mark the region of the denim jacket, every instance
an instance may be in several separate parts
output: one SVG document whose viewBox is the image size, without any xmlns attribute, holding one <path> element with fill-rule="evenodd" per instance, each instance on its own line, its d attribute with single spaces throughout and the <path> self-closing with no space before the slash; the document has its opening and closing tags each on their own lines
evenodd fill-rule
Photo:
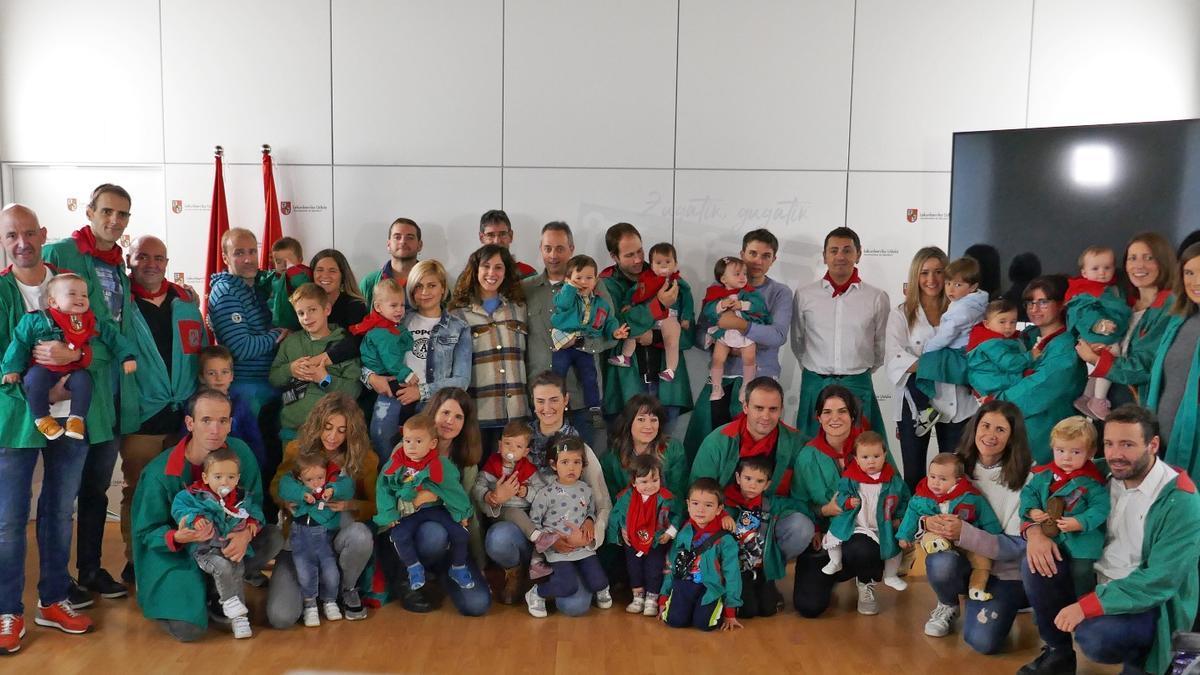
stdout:
<svg viewBox="0 0 1200 675">
<path fill-rule="evenodd" d="M 446 387 L 457 387 L 465 390 L 470 386 L 472 371 L 472 341 L 467 323 L 460 318 L 443 311 L 441 318 L 431 331 L 429 341 L 424 382 L 420 386 L 420 401 L 423 405 L 439 390 Z M 409 317 L 417 315 L 415 311 L 406 315 L 404 322 L 407 328 Z"/>
</svg>

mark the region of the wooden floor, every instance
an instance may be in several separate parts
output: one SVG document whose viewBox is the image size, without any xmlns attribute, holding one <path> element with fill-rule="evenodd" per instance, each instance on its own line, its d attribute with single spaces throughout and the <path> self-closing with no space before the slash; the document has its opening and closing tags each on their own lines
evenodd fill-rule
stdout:
<svg viewBox="0 0 1200 675">
<path fill-rule="evenodd" d="M 753 673 L 1010 673 L 1038 654 L 1039 642 L 1029 614 L 1019 615 L 1006 654 L 991 657 L 974 654 L 957 633 L 943 639 L 926 638 L 921 630 L 935 599 L 919 566 L 909 578 L 910 588 L 902 594 L 880 586 L 881 614 L 870 618 L 856 614 L 854 585 L 841 584 L 833 607 L 818 620 L 804 620 L 791 611 L 771 618 L 746 621 L 746 628 L 733 634 L 705 634 L 691 630 L 673 630 L 652 619 L 625 614 L 621 597 L 610 611 L 593 610 L 587 617 L 532 619 L 522 607 L 495 605 L 485 618 L 462 618 L 447 604 L 431 615 L 410 614 L 394 603 L 372 613 L 367 620 L 279 631 L 256 625 L 254 639 L 237 641 L 215 629 L 199 644 L 178 644 L 142 617 L 133 599 L 98 601 L 88 614 L 97 622 L 97 632 L 76 637 L 33 625 L 37 564 L 31 524 L 25 600 L 28 633 L 18 654 L 0 659 L 0 673 L 74 673 L 278 673 L 300 669 L 376 672 L 471 673 L 676 673 L 691 675 L 710 672 Z M 124 563 L 117 524 L 110 522 L 105 543 L 105 566 L 116 576 Z M 1081 673 L 1115 672 L 1080 659 Z M 250 597 L 255 613 L 261 612 L 261 597 Z"/>
</svg>

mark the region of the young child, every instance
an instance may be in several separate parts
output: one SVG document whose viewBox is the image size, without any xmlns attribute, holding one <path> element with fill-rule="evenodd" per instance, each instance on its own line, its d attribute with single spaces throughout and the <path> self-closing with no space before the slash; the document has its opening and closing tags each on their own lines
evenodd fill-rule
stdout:
<svg viewBox="0 0 1200 675">
<path fill-rule="evenodd" d="M 658 615 L 658 592 L 662 587 L 666 557 L 670 542 L 677 533 L 677 526 L 682 514 L 678 512 L 676 498 L 662 484 L 663 464 L 657 455 L 649 453 L 634 457 L 629 468 L 632 485 L 621 491 L 610 514 L 608 531 L 608 541 L 624 546 L 626 567 L 633 596 L 632 600 L 625 612 L 653 617 Z"/>
<path fill-rule="evenodd" d="M 246 400 L 230 388 L 234 378 L 232 353 L 225 345 L 211 345 L 201 349 L 198 358 L 198 379 L 202 387 L 209 387 L 225 393 L 230 399 L 232 407 L 231 429 L 229 435 L 246 443 L 254 455 L 260 466 L 267 466 L 265 446 L 257 419 Z M 186 435 L 186 427 L 181 427 L 181 434 Z"/>
<path fill-rule="evenodd" d="M 239 487 L 240 463 L 235 451 L 226 447 L 211 452 L 204 460 L 200 479 L 173 497 L 171 515 L 181 528 L 198 528 L 209 522 L 213 528 L 212 539 L 187 545 L 199 568 L 212 577 L 224 615 L 231 620 L 234 637 L 238 639 L 253 637 L 244 600 L 244 565 L 242 561 L 234 562 L 224 557 L 221 551 L 228 543 L 229 534 L 263 522 L 263 515 L 259 506 L 251 500 L 246 500 L 244 491 Z M 251 553 L 248 547 L 246 555 Z"/>
<path fill-rule="evenodd" d="M 722 382 L 725 361 L 735 349 L 740 354 L 743 365 L 743 381 L 747 383 L 757 376 L 756 355 L 756 345 L 740 331 L 733 329 L 723 329 L 717 326 L 719 317 L 723 312 L 731 310 L 739 317 L 752 323 L 771 324 L 771 316 L 761 295 L 747 286 L 747 267 L 739 257 L 727 256 L 718 260 L 714 268 L 714 278 L 718 283 L 709 286 L 705 294 L 702 313 L 710 325 L 706 333 L 706 346 L 712 345 L 713 350 L 710 368 L 711 393 L 710 400 L 717 401 L 724 397 Z"/>
<path fill-rule="evenodd" d="M 706 631 L 714 630 L 720 622 L 722 630 L 732 630 L 743 627 L 735 615 L 741 605 L 742 579 L 740 572 L 738 546 L 722 527 L 722 490 L 714 479 L 700 477 L 689 487 L 687 500 L 688 520 L 679 531 L 668 555 L 671 567 L 665 577 L 659 599 L 662 620 L 669 626 L 679 628 L 691 626 Z"/>
<path fill-rule="evenodd" d="M 1071 278 L 1065 295 L 1067 328 L 1073 331 L 1096 351 L 1106 349 L 1115 356 L 1120 355 L 1120 344 L 1127 332 L 1133 314 L 1116 282 L 1115 252 L 1110 248 L 1101 246 L 1090 246 L 1079 257 L 1080 277 Z M 1107 398 L 1111 382 L 1105 378 L 1089 378 L 1084 392 L 1074 403 L 1076 409 L 1088 417 L 1103 421 L 1111 408 Z M 1096 364 L 1088 364 L 1089 375 L 1094 369 Z"/>
<path fill-rule="evenodd" d="M 966 349 L 967 357 L 967 380 L 978 398 L 987 399 L 1016 385 L 1034 365 L 1035 354 L 1027 350 L 1017 334 L 1017 322 L 1018 312 L 1016 306 L 1007 299 L 999 299 L 989 303 L 986 308 L 984 321 L 972 328 Z"/>
<path fill-rule="evenodd" d="M 930 461 L 926 477 L 917 486 L 914 496 L 909 502 L 896 536 L 900 547 L 906 550 L 911 547 L 915 536 L 922 549 L 928 554 L 954 549 L 953 543 L 943 537 L 924 531 L 923 518 L 930 515 L 951 514 L 991 534 L 1001 534 L 1003 529 L 989 503 L 966 477 L 964 464 L 960 457 L 950 452 L 941 452 Z M 986 589 L 993 562 L 985 556 L 962 550 L 972 569 L 968 585 L 969 598 L 982 601 L 991 600 L 991 595 Z"/>
<path fill-rule="evenodd" d="M 342 618 L 337 602 L 340 574 L 337 559 L 332 547 L 332 539 L 340 527 L 341 513 L 325 507 L 327 502 L 349 500 L 354 498 L 354 481 L 320 452 L 302 452 L 297 458 L 293 471 L 283 476 L 279 486 L 279 496 L 293 505 L 289 541 L 303 600 L 303 617 L 305 625 L 311 627 L 319 626 L 318 599 L 327 621 L 336 621 Z"/>
<path fill-rule="evenodd" d="M 629 327 L 619 323 L 607 301 L 595 293 L 598 267 L 594 259 L 585 255 L 576 255 L 566 263 L 566 280 L 554 298 L 554 309 L 551 316 L 552 366 L 554 372 L 564 377 L 574 368 L 584 395 L 584 400 L 593 428 L 605 428 L 600 406 L 602 401 L 595 360 L 595 355 L 582 349 L 584 337 L 625 339 L 629 333 Z"/>
<path fill-rule="evenodd" d="M 1023 528 L 1039 526 L 1046 535 L 1056 539 L 1065 564 L 1069 564 L 1076 596 L 1082 596 L 1092 591 L 1097 581 L 1092 567 L 1101 555 L 1105 542 L 1105 527 L 1111 506 L 1105 479 L 1092 461 L 1097 445 L 1097 434 L 1094 424 L 1085 417 L 1075 416 L 1059 421 L 1053 428 L 1049 437 L 1054 457 L 1052 463 L 1035 467 L 1030 479 L 1021 492 L 1021 513 L 1024 520 Z"/>
<path fill-rule="evenodd" d="M 402 323 L 406 312 L 406 298 L 404 289 L 395 279 L 383 278 L 374 286 L 372 294 L 372 312 L 361 322 L 349 327 L 349 332 L 361 339 L 359 351 L 363 375 L 376 374 L 386 377 L 392 397 L 378 396 L 374 414 L 380 419 L 386 418 L 392 406 L 406 406 L 397 400 L 401 386 L 419 382 L 419 377 L 409 366 L 407 360 L 414 347 L 414 337 Z M 378 431 L 372 424 L 372 444 L 378 456 L 384 459 L 390 455 L 395 427 L 389 423 L 392 428 Z M 408 404 L 402 411 L 396 420 L 405 419 L 415 413 L 416 404 Z"/>
<path fill-rule="evenodd" d="M 535 494 L 529 515 L 537 529 L 529 536 L 538 551 L 543 551 L 553 571 L 548 579 L 530 588 L 525 597 L 529 613 L 536 618 L 547 617 L 545 599 L 568 597 L 578 592 L 580 585 L 595 595 L 596 605 L 603 610 L 613 606 L 607 577 L 595 551 L 596 541 L 585 543 L 564 554 L 551 547 L 559 539 L 579 538 L 588 519 L 595 523 L 596 510 L 591 489 L 581 478 L 586 462 L 586 451 L 582 441 L 576 437 L 566 437 L 551 444 L 548 450 L 548 461 L 557 478 Z"/>
<path fill-rule="evenodd" d="M 87 285 L 83 278 L 73 273 L 64 273 L 53 277 L 48 284 L 48 310 L 24 314 L 14 330 L 0 366 L 3 384 L 13 384 L 22 381 L 21 372 L 25 372 L 23 380 L 27 405 L 37 428 L 47 439 L 54 440 L 64 435 L 77 440 L 85 439 L 86 430 L 85 419 L 92 399 L 92 376 L 86 369 L 92 361 L 92 348 L 89 342 L 96 337 L 121 362 L 125 375 L 136 371 L 133 348 L 110 321 L 97 322 L 90 307 Z M 30 365 L 32 351 L 41 341 L 61 341 L 82 352 L 81 360 L 61 366 Z M 70 411 L 64 428 L 50 413 L 49 392 L 65 374 L 67 378 L 66 387 L 71 393 Z"/>
<path fill-rule="evenodd" d="M 449 537 L 450 578 L 462 589 L 473 588 L 475 582 L 467 566 L 469 537 L 467 528 L 472 512 L 469 498 L 462 486 L 459 471 L 448 458 L 439 455 L 435 423 L 428 415 L 417 415 L 404 422 L 402 443 L 393 454 L 386 469 L 377 477 L 377 512 L 373 520 L 383 530 L 390 530 L 389 536 L 400 559 L 407 569 L 410 589 L 417 590 L 426 584 L 425 570 L 418 558 L 414 540 L 417 529 L 425 522 L 433 522 L 443 526 Z"/>
<path fill-rule="evenodd" d="M 313 281 L 312 269 L 302 263 L 303 257 L 302 247 L 299 241 L 291 237 L 282 237 L 272 245 L 272 258 L 274 270 L 270 277 L 270 304 L 273 325 L 293 331 L 299 330 L 300 326 L 293 308 L 289 300 L 292 294 L 302 285 Z"/>
<path fill-rule="evenodd" d="M 776 579 L 767 577 L 767 561 L 772 560 L 771 567 L 783 571 L 785 562 L 774 538 L 776 518 L 771 511 L 771 499 L 764 494 L 770 483 L 773 467 L 764 456 L 749 456 L 740 460 L 735 471 L 735 484 L 727 485 L 724 492 L 726 514 L 722 520 L 722 528 L 733 533 L 738 545 L 742 585 L 742 606 L 737 609 L 738 618 L 769 617 L 776 613 L 782 598 L 775 584 Z"/>
<path fill-rule="evenodd" d="M 515 524 L 526 538 L 537 529 L 529 515 L 530 506 L 538 491 L 545 486 L 545 482 L 537 468 L 527 457 L 531 449 L 533 431 L 527 422 L 513 419 L 502 430 L 499 449 L 486 460 L 477 475 L 472 491 L 475 502 L 481 506 L 486 516 Z M 535 552 L 531 560 L 529 572 L 530 579 L 538 579 L 549 575 L 551 570 L 541 553 Z M 512 497 L 501 503 L 496 503 L 493 497 L 502 482 L 508 484 L 514 490 Z"/>
<path fill-rule="evenodd" d="M 280 437 L 284 443 L 295 438 L 298 429 L 324 393 L 340 390 L 356 399 L 361 390 L 361 362 L 356 357 L 326 366 L 317 364 L 315 357 L 323 355 L 327 347 L 346 338 L 347 334 L 343 328 L 330 325 L 328 319 L 332 306 L 324 289 L 313 283 L 308 283 L 296 290 L 290 298 L 303 331 L 289 334 L 280 344 L 268 377 L 271 386 L 283 388 Z"/>
<path fill-rule="evenodd" d="M 841 544 L 855 534 L 865 534 L 879 544 L 881 557 L 884 562 L 883 583 L 896 590 L 905 590 L 908 584 L 897 576 L 902 557 L 894 533 L 900 517 L 906 507 L 909 496 L 907 485 L 887 461 L 883 437 L 875 431 L 864 431 L 855 439 L 855 462 L 848 466 L 838 484 L 837 497 L 844 511 L 830 520 L 829 531 L 824 535 L 823 546 L 831 560 L 821 571 L 832 576 L 842 569 Z"/>
<path fill-rule="evenodd" d="M 678 285 L 680 289 L 680 296 L 668 310 L 668 315 L 652 323 L 652 329 L 661 331 L 663 343 L 665 367 L 659 374 L 660 381 L 673 382 L 679 363 L 680 338 L 683 331 L 689 330 L 691 322 L 679 320 L 685 302 L 684 293 L 691 293 L 682 280 L 678 269 L 676 249 L 671 243 L 661 242 L 650 248 L 649 255 L 649 265 L 645 266 L 640 274 L 631 299 L 631 305 L 649 304 L 665 286 Z M 631 367 L 632 357 L 637 348 L 636 335 L 623 340 L 620 354 L 609 359 L 610 363 L 622 367 Z"/>
<path fill-rule="evenodd" d="M 979 263 L 971 257 L 963 257 L 949 263 L 945 270 L 945 291 L 949 304 L 933 334 L 925 343 L 916 374 L 916 388 L 921 395 L 913 398 L 919 412 L 916 416 L 916 434 L 923 437 L 939 422 L 949 417 L 950 411 L 936 409 L 936 383 L 967 384 L 967 361 L 964 349 L 968 344 L 971 331 L 984 318 L 989 300 L 987 292 L 979 289 L 982 274 Z"/>
</svg>

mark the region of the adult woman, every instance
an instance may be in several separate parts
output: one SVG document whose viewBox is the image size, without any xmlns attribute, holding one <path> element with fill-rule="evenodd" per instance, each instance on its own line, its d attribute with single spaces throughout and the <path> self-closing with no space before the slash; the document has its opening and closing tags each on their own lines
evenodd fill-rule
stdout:
<svg viewBox="0 0 1200 675">
<path fill-rule="evenodd" d="M 638 394 L 631 398 L 622 411 L 615 424 L 613 434 L 609 440 L 609 450 L 600 461 L 610 498 L 615 502 L 619 493 L 630 485 L 629 467 L 634 457 L 653 451 L 663 463 L 662 486 L 671 492 L 681 506 L 685 503 L 689 468 L 683 444 L 678 440 L 668 436 L 665 429 L 666 415 L 665 408 L 657 398 L 644 394 Z"/>
<path fill-rule="evenodd" d="M 1003 646 L 1018 611 L 1029 605 L 1020 577 L 1020 561 L 1024 556 L 1025 543 L 1020 534 L 1020 492 L 1029 477 L 1031 458 L 1022 415 L 1015 405 L 1000 400 L 984 403 L 967 425 L 957 452 L 964 461 L 967 475 L 992 508 L 1004 529 L 1003 534 L 993 535 L 961 521 L 955 514 L 925 517 L 924 528 L 954 542 L 959 548 L 981 554 L 994 561 L 987 588 L 992 597 L 989 601 L 966 600 L 963 635 L 965 643 L 982 654 L 994 654 Z M 958 614 L 959 595 L 966 594 L 970 567 L 966 557 L 955 551 L 944 551 L 927 556 L 926 563 L 928 580 L 939 601 L 925 627 L 925 635 L 943 637 L 949 633 Z"/>
<path fill-rule="evenodd" d="M 913 374 L 925 343 L 932 335 L 948 305 L 944 289 L 944 270 L 948 262 L 945 253 L 938 247 L 925 247 L 918 251 L 911 264 L 903 302 L 891 311 L 887 326 L 885 371 L 896 387 L 895 401 L 900 402 L 894 413 L 901 448 L 902 466 L 905 480 L 912 491 L 925 476 L 930 435 L 917 435 L 918 412 L 913 395 L 920 397 Z M 939 409 L 954 411 L 947 422 L 935 424 L 938 448 L 947 451 L 957 446 L 964 425 L 978 407 L 969 386 L 937 383 L 936 393 Z"/>
<path fill-rule="evenodd" d="M 1022 336 L 1028 347 L 1041 355 L 1036 358 L 1034 370 L 1014 386 L 997 394 L 995 399 L 1015 403 L 1022 412 L 1034 463 L 1041 465 L 1053 459 L 1049 443 L 1050 431 L 1057 422 L 1075 414 L 1072 401 L 1083 391 L 1086 380 L 1086 371 L 1075 352 L 1072 335 L 1066 332 L 1063 301 L 1068 281 L 1060 275 L 1043 275 L 1030 282 L 1024 293 L 1025 305 L 1032 325 Z"/>
<path fill-rule="evenodd" d="M 1200 425 L 1197 421 L 1197 401 L 1200 397 L 1200 242 L 1185 249 L 1180 257 L 1179 274 L 1175 284 L 1175 299 L 1151 371 L 1148 400 L 1149 407 L 1156 412 L 1161 426 L 1161 437 L 1166 440 L 1166 462 L 1192 474 L 1196 472 L 1200 447 Z"/>
<path fill-rule="evenodd" d="M 411 309 L 405 315 L 403 323 L 413 336 L 413 347 L 406 357 L 406 364 L 418 376 L 418 383 L 401 386 L 393 399 L 387 377 L 372 373 L 367 376 L 368 385 L 378 393 L 370 425 L 371 439 L 381 462 L 385 462 L 393 445 L 393 439 L 404 419 L 424 407 L 434 394 L 444 388 L 466 389 L 470 385 L 472 344 L 468 325 L 459 318 L 444 311 L 443 304 L 449 296 L 445 267 L 435 259 L 417 262 L 411 270 L 405 287 Z"/>
<path fill-rule="evenodd" d="M 471 253 L 465 270 L 459 277 L 449 305 L 450 313 L 463 321 L 470 327 L 472 338 L 472 374 L 469 392 L 475 400 L 480 424 L 484 432 L 484 448 L 489 452 L 494 451 L 502 428 L 510 419 L 523 419 L 529 416 L 525 388 L 525 352 L 527 325 L 527 311 L 516 263 L 506 247 L 488 244 Z"/>
<path fill-rule="evenodd" d="M 313 281 L 325 290 L 331 303 L 329 322 L 347 329 L 351 326 L 360 322 L 367 316 L 370 310 L 362 296 L 353 272 L 345 256 L 337 249 L 323 249 L 313 256 L 310 265 L 313 271 Z"/>
<path fill-rule="evenodd" d="M 372 451 L 362 414 L 354 400 L 345 393 L 335 392 L 324 396 L 315 406 L 294 440 L 285 446 L 283 459 L 270 484 L 270 494 L 282 514 L 289 514 L 293 505 L 282 500 L 278 494 L 281 479 L 293 470 L 297 456 L 303 452 L 320 452 L 350 475 L 355 482 L 355 494 L 352 500 L 327 502 L 328 509 L 342 513 L 341 525 L 332 542 L 341 573 L 341 603 L 348 620 L 364 619 L 367 615 L 357 592 L 357 581 L 370 560 L 373 548 L 371 527 L 367 526 L 375 512 L 375 488 L 379 465 Z M 282 551 L 278 557 L 268 592 L 267 612 L 270 623 L 277 628 L 286 628 L 295 624 L 302 614 L 303 602 L 294 564 L 289 551 Z"/>
<path fill-rule="evenodd" d="M 1094 351 L 1087 342 L 1079 339 L 1075 350 L 1082 360 L 1096 366 L 1088 376 L 1106 378 L 1113 382 L 1125 386 L 1110 388 L 1109 399 L 1114 407 L 1123 403 L 1145 401 L 1151 377 L 1151 369 L 1160 342 L 1167 325 L 1172 293 L 1176 277 L 1176 259 L 1169 242 L 1158 233 L 1149 232 L 1136 235 L 1129 241 L 1125 256 L 1125 272 L 1136 294 L 1132 320 L 1124 340 L 1121 344 L 1121 356 L 1115 357 L 1108 350 Z"/>
<path fill-rule="evenodd" d="M 561 376 L 549 371 L 536 375 L 531 384 L 536 420 L 531 423 L 535 440 L 528 457 L 552 480 L 553 476 L 546 462 L 546 449 L 551 439 L 565 435 L 578 436 L 577 432 L 565 421 L 568 399 L 565 382 Z M 499 520 L 487 529 L 484 545 L 488 557 L 505 569 L 506 578 L 501 600 L 510 605 L 518 598 L 523 579 L 522 574 L 530 558 L 532 546 L 515 524 Z M 595 549 L 605 541 L 605 529 L 611 509 L 611 503 L 600 463 L 591 448 L 585 444 L 586 457 L 583 479 L 592 489 L 596 515 L 595 522 L 587 522 L 577 534 L 561 539 L 555 546 L 564 550 L 586 546 Z M 556 606 L 564 615 L 579 616 L 586 613 L 593 595 L 582 586 L 574 596 L 556 599 Z M 504 503 L 515 488 L 502 482 L 495 491 L 484 494 L 482 499 L 495 504 Z"/>
</svg>

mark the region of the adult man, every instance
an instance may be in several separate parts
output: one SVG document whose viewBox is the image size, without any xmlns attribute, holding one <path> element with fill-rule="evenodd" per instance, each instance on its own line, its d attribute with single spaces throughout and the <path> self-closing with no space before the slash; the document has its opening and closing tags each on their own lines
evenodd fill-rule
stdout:
<svg viewBox="0 0 1200 675">
<path fill-rule="evenodd" d="M 757 345 L 756 374 L 778 379 L 781 373 L 779 350 L 786 340 L 792 321 L 793 291 L 785 284 L 769 278 L 767 274 L 776 260 L 779 246 L 778 239 L 766 229 L 757 229 L 744 234 L 740 256 L 747 266 L 748 285 L 762 296 L 765 301 L 771 320 L 771 324 L 752 324 L 728 310 L 719 317 L 717 326 L 723 329 L 735 329 L 742 332 Z M 740 356 L 731 355 L 726 361 L 724 375 L 726 382 L 723 399 L 709 402 L 710 383 L 706 383 L 696 400 L 702 402 L 693 410 L 685 438 L 685 446 L 692 455 L 712 429 L 726 424 L 739 412 L 738 393 L 742 384 L 743 367 Z M 702 336 L 710 326 L 702 315 L 696 327 L 696 337 Z"/>
<path fill-rule="evenodd" d="M 883 421 L 871 379 L 872 372 L 884 363 L 887 316 L 890 310 L 888 296 L 884 291 L 864 283 L 859 276 L 856 266 L 861 257 L 861 245 L 858 235 L 849 227 L 838 227 L 826 234 L 823 246 L 823 259 L 828 269 L 823 277 L 796 290 L 793 309 L 791 341 L 793 350 L 803 369 L 796 426 L 807 439 L 815 436 L 818 426 L 813 409 L 818 393 L 829 384 L 840 384 L 848 388 L 859 398 L 872 430 L 883 432 Z"/>
<path fill-rule="evenodd" d="M 571 228 L 565 222 L 555 221 L 546 224 L 542 229 L 539 248 L 544 266 L 543 273 L 524 280 L 523 285 L 527 304 L 529 329 L 526 346 L 526 373 L 541 373 L 552 369 L 553 346 L 550 336 L 550 321 L 554 308 L 554 299 L 562 287 L 565 276 L 565 265 L 575 252 Z M 594 427 L 587 418 L 583 392 L 572 368 L 566 378 L 569 401 L 576 406 L 570 412 L 573 426 L 589 446 L 594 445 Z M 614 341 L 600 338 L 584 338 L 582 350 L 595 355 L 613 347 Z M 604 285 L 598 285 L 596 291 L 600 297 L 612 304 Z"/>
<path fill-rule="evenodd" d="M 1070 570 L 1054 542 L 1043 534 L 1040 527 L 1026 527 L 1027 557 L 1022 566 L 1023 583 L 1034 611 L 1039 633 L 1046 645 L 1041 655 L 1018 671 L 1023 674 L 1074 673 L 1076 662 L 1071 633 L 1088 659 L 1102 663 L 1123 663 L 1127 672 L 1164 673 L 1170 664 L 1170 637 L 1175 630 L 1190 631 L 1196 615 L 1198 590 L 1197 562 L 1200 557 L 1200 501 L 1190 477 L 1156 457 L 1161 444 L 1157 420 L 1149 410 L 1128 403 L 1111 411 L 1104 424 L 1104 453 L 1111 477 L 1108 483 L 1110 506 L 1103 552 L 1095 565 L 1097 587 L 1080 598 L 1074 591 Z"/>
<path fill-rule="evenodd" d="M 680 414 L 692 407 L 691 387 L 687 369 L 680 366 L 671 382 L 659 380 L 664 361 L 661 334 L 656 331 L 646 330 L 639 335 L 634 335 L 639 345 L 632 358 L 631 367 L 621 367 L 606 363 L 604 373 L 604 409 L 606 414 L 616 414 L 632 395 L 643 392 L 656 395 L 667 409 L 666 429 L 670 429 Z M 605 236 L 606 247 L 614 264 L 601 271 L 600 278 L 622 323 L 632 326 L 649 326 L 656 320 L 665 318 L 679 297 L 680 288 L 678 284 L 663 285 L 653 300 L 643 305 L 631 305 L 634 289 L 645 264 L 644 251 L 640 232 L 630 223 L 617 223 L 608 229 Z M 692 333 L 684 331 L 680 338 L 680 363 L 683 364 L 683 354 L 694 345 Z M 694 317 L 680 312 L 679 322 L 692 322 Z"/>
<path fill-rule="evenodd" d="M 197 387 L 198 353 L 209 342 L 196 297 L 190 290 L 165 280 L 169 260 L 165 243 L 156 237 L 147 235 L 134 240 L 126 259 L 134 305 L 135 335 L 139 366 L 137 377 L 141 398 L 140 427 L 133 433 L 122 436 L 120 447 L 125 486 L 122 493 L 121 520 L 127 563 L 121 579 L 127 583 L 133 582 L 132 555 L 129 515 L 133 494 L 142 469 L 163 450 L 169 436 L 177 434 L 183 427 L 184 406 Z"/>
<path fill-rule="evenodd" d="M 22 599 L 25 577 L 26 545 L 33 475 L 39 454 L 43 457 L 43 481 L 38 503 L 36 537 L 40 567 L 38 584 L 39 612 L 35 622 L 73 633 L 85 633 L 93 627 L 90 618 L 75 613 L 67 600 L 71 582 L 68 572 L 74 506 L 87 454 L 86 442 L 64 436 L 49 442 L 35 427 L 19 384 L 0 385 L 0 474 L 5 486 L 0 492 L 0 653 L 16 653 L 25 630 Z M 42 251 L 47 235 L 34 212 L 25 206 L 13 204 L 0 211 L 0 239 L 11 265 L 0 273 L 0 346 L 9 344 L 17 323 L 26 312 L 46 309 L 46 288 L 57 269 L 43 262 Z M 113 423 L 112 399 L 107 396 L 93 396 L 86 423 L 94 438 L 111 438 Z M 58 343 L 39 346 L 36 360 L 44 365 L 83 359 L 84 353 Z M 94 378 L 108 372 L 109 363 L 94 356 L 89 368 Z M 61 402 L 50 411 L 61 419 L 66 413 Z"/>
<path fill-rule="evenodd" d="M 494 244 L 510 249 L 514 238 L 514 234 L 510 220 L 505 211 L 497 209 L 493 209 L 485 212 L 480 218 L 479 233 L 479 240 L 481 245 Z M 522 280 L 538 275 L 536 269 L 526 263 L 518 261 L 517 266 L 518 277 Z"/>
<path fill-rule="evenodd" d="M 171 451 L 162 453 L 146 466 L 135 492 L 132 509 L 133 545 L 139 604 L 145 617 L 158 622 L 172 637 L 184 642 L 198 641 L 207 628 L 208 618 L 204 575 L 186 549 L 187 544 L 209 540 L 213 535 L 213 525 L 206 522 L 200 527 L 180 527 L 171 514 L 172 501 L 178 493 L 199 479 L 204 457 L 222 447 L 231 448 L 238 455 L 240 474 L 239 486 L 245 493 L 245 498 L 260 506 L 263 500 L 263 484 L 259 468 L 250 449 L 238 439 L 228 437 L 231 425 L 232 406 L 226 395 L 214 389 L 200 389 L 189 402 L 185 422 L 188 433 Z M 251 523 L 246 529 L 230 533 L 222 554 L 233 562 L 243 560 L 247 576 L 259 571 L 280 552 L 284 539 L 275 526 Z M 252 546 L 253 555 L 246 556 L 247 548 Z"/>
<path fill-rule="evenodd" d="M 390 256 L 381 269 L 368 274 L 361 280 L 360 287 L 368 308 L 372 307 L 374 286 L 382 279 L 394 279 L 402 287 L 406 285 L 409 272 L 416 263 L 423 247 L 421 227 L 409 218 L 401 217 L 393 221 L 388 230 L 387 249 Z"/>
<path fill-rule="evenodd" d="M 132 341 L 135 337 L 132 298 L 121 249 L 118 243 L 129 223 L 131 199 L 127 191 L 114 184 L 102 184 L 93 191 L 86 212 L 89 224 L 72 233 L 71 237 L 46 245 L 44 253 L 46 261 L 61 269 L 75 272 L 87 281 L 90 305 L 98 321 L 113 321 L 126 338 Z M 127 590 L 101 566 L 101 551 L 108 506 L 107 491 L 111 485 L 121 434 L 135 431 L 139 425 L 140 401 L 136 376 L 123 374 L 116 363 L 111 363 L 112 371 L 104 381 L 94 381 L 96 397 L 112 396 L 116 400 L 117 426 L 109 440 L 103 441 L 89 427 L 89 447 L 78 499 L 76 566 L 79 572 L 78 586 L 85 593 L 73 592 L 72 603 L 77 608 L 91 604 L 90 591 L 108 599 L 127 596 Z"/>
</svg>

